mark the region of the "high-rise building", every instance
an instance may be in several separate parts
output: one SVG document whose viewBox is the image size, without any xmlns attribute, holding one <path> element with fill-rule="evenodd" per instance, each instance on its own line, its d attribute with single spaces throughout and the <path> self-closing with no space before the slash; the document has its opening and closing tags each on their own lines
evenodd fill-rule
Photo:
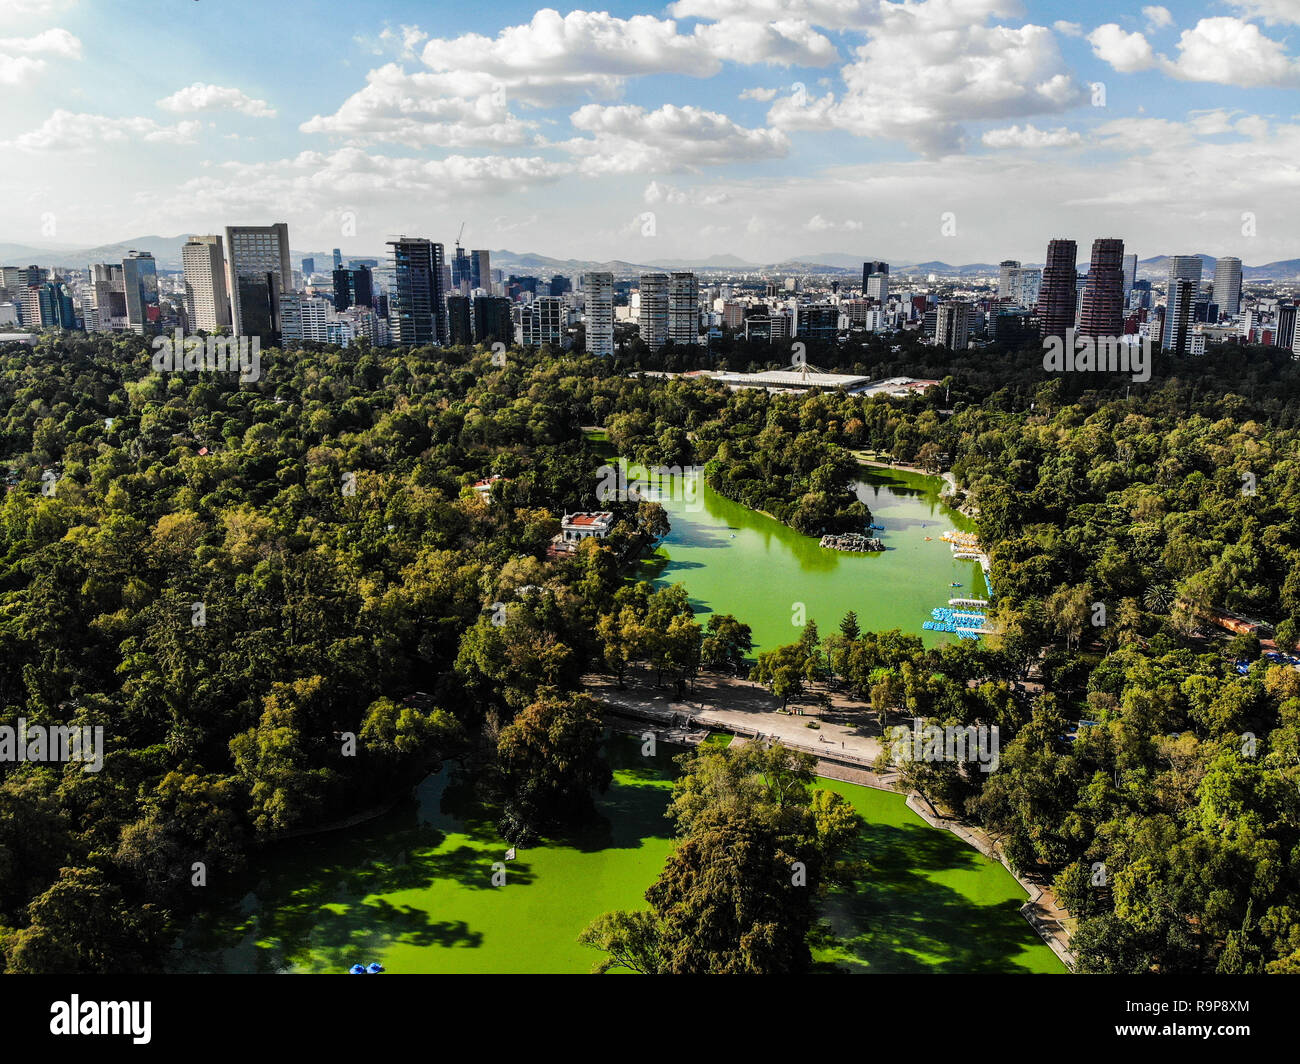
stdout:
<svg viewBox="0 0 1300 1064">
<path fill-rule="evenodd" d="M 1093 244 L 1088 277 L 1081 298 L 1079 335 L 1091 337 L 1120 337 L 1123 331 L 1124 289 L 1124 242 L 1119 239 L 1096 239 Z"/>
<path fill-rule="evenodd" d="M 127 329 L 124 281 L 122 265 L 117 264 L 96 264 L 91 269 L 91 285 L 93 302 L 96 313 L 94 319 L 94 331 L 99 332 L 121 331 Z"/>
<path fill-rule="evenodd" d="M 299 296 L 295 293 L 301 324 L 301 339 L 322 343 L 329 342 L 329 323 L 334 318 L 335 308 L 331 300 L 320 296 L 315 297 Z M 296 300 L 285 299 L 286 305 Z"/>
<path fill-rule="evenodd" d="M 1017 260 L 1003 260 L 999 266 L 999 278 L 998 297 L 999 301 L 1013 299 L 1012 282 L 1013 272 L 1021 268 L 1021 263 Z"/>
<path fill-rule="evenodd" d="M 70 289 L 55 276 L 51 281 L 31 285 L 22 290 L 19 310 L 22 326 L 29 328 L 55 328 L 71 330 L 79 328 Z"/>
<path fill-rule="evenodd" d="M 1297 307 L 1294 303 L 1279 305 L 1277 312 L 1276 345 L 1289 350 L 1293 348 L 1296 336 L 1297 314 Z"/>
<path fill-rule="evenodd" d="M 342 268 L 343 262 L 340 248 L 333 248 L 333 268 L 336 270 Z"/>
<path fill-rule="evenodd" d="M 1163 320 L 1162 348 L 1181 354 L 1188 353 L 1193 332 L 1195 299 L 1198 283 L 1189 278 L 1179 278 L 1169 281 L 1167 303 Z"/>
<path fill-rule="evenodd" d="M 446 302 L 449 337 L 449 341 L 452 346 L 468 346 L 473 343 L 470 297 L 458 294 L 448 296 Z"/>
<path fill-rule="evenodd" d="M 889 293 L 889 274 L 885 272 L 878 272 L 868 277 L 865 292 L 867 297 L 876 301 L 883 306 L 888 301 Z"/>
<path fill-rule="evenodd" d="M 874 276 L 879 275 L 884 275 L 887 277 L 889 273 L 889 264 L 879 261 L 869 261 L 863 263 L 862 286 L 864 294 L 870 295 L 869 288 L 870 279 Z"/>
<path fill-rule="evenodd" d="M 1124 287 L 1123 296 L 1126 304 L 1136 282 L 1138 259 L 1137 254 L 1126 254 L 1124 258 Z"/>
<path fill-rule="evenodd" d="M 457 245 L 451 267 L 451 284 L 448 290 L 448 294 L 455 293 L 468 296 L 472 290 L 472 266 L 470 257 L 463 248 Z"/>
<path fill-rule="evenodd" d="M 563 275 L 554 275 L 549 283 L 548 288 L 549 294 L 553 297 L 560 297 L 572 290 L 572 284 L 569 278 Z"/>
<path fill-rule="evenodd" d="M 969 340 L 970 318 L 971 307 L 968 303 L 957 301 L 947 301 L 940 304 L 937 310 L 935 321 L 935 336 L 937 344 L 950 350 L 958 351 L 967 349 Z"/>
<path fill-rule="evenodd" d="M 315 261 L 313 257 L 304 257 L 302 260 L 302 271 L 304 278 L 308 278 L 315 273 Z"/>
<path fill-rule="evenodd" d="M 584 275 L 583 282 L 585 301 L 585 344 L 588 353 L 604 357 L 612 356 L 614 352 L 613 309 L 613 275 L 609 272 L 594 272 Z"/>
<path fill-rule="evenodd" d="M 475 342 L 486 345 L 497 342 L 508 343 L 513 340 L 513 329 L 510 300 L 504 297 L 483 296 L 473 299 L 474 331 Z"/>
<path fill-rule="evenodd" d="M 694 345 L 699 343 L 699 319 L 698 282 L 695 274 L 690 272 L 673 272 L 669 281 L 667 339 L 675 345 Z"/>
<path fill-rule="evenodd" d="M 1193 315 L 1193 309 L 1199 290 L 1203 264 L 1199 255 L 1186 256 L 1174 256 L 1170 258 L 1166 303 L 1166 312 L 1161 349 L 1187 353 Z"/>
<path fill-rule="evenodd" d="M 394 282 L 390 294 L 390 325 L 393 342 L 401 344 L 445 344 L 448 339 L 443 282 L 444 266 L 444 245 L 421 238 L 402 238 L 388 242 L 392 252 Z"/>
<path fill-rule="evenodd" d="M 1050 240 L 1037 307 L 1043 337 L 1055 336 L 1064 339 L 1067 330 L 1074 326 L 1076 319 L 1077 285 L 1077 246 L 1075 241 L 1066 239 Z"/>
<path fill-rule="evenodd" d="M 471 267 L 471 283 L 472 289 L 483 289 L 491 295 L 492 287 L 492 281 L 490 263 L 490 254 L 488 250 L 479 249 L 470 251 Z"/>
<path fill-rule="evenodd" d="M 805 339 L 815 343 L 834 343 L 838 335 L 839 307 L 833 303 L 804 304 L 798 308 L 796 335 L 801 339 Z"/>
<path fill-rule="evenodd" d="M 666 342 L 668 335 L 669 297 L 669 277 L 662 273 L 650 273 L 640 275 L 639 290 L 639 329 L 641 338 L 652 351 L 657 351 Z"/>
<path fill-rule="evenodd" d="M 226 272 L 221 235 L 191 236 L 182 249 L 182 260 L 185 291 L 185 307 L 190 329 L 210 333 L 231 325 L 230 306 L 226 284 Z"/>
<path fill-rule="evenodd" d="M 353 306 L 373 307 L 373 278 L 369 268 L 363 266 L 356 268 L 341 268 L 333 271 L 334 307 L 338 312 Z"/>
<path fill-rule="evenodd" d="M 1023 267 L 1012 271 L 1011 282 L 1011 297 L 1015 304 L 1022 308 L 1029 309 L 1036 308 L 1039 300 L 1042 278 L 1042 270 L 1038 268 Z"/>
<path fill-rule="evenodd" d="M 515 308 L 518 318 L 517 341 L 526 346 L 539 346 L 543 344 L 559 345 L 563 340 L 566 315 L 565 304 L 562 297 L 543 296 Z"/>
<path fill-rule="evenodd" d="M 248 226 L 226 227 L 227 284 L 231 306 L 232 331 L 238 336 L 261 336 L 263 344 L 275 342 L 281 331 L 280 295 L 293 288 L 287 223 L 275 223 L 269 226 Z"/>
<path fill-rule="evenodd" d="M 1220 309 L 1221 314 L 1232 319 L 1239 313 L 1242 284 L 1242 259 L 1233 257 L 1225 257 L 1217 260 L 1214 278 L 1214 298 Z"/>
<path fill-rule="evenodd" d="M 159 294 L 155 259 L 150 252 L 129 251 L 122 265 L 128 329 L 142 336 L 151 321 L 156 321 L 159 303 Z"/>
</svg>

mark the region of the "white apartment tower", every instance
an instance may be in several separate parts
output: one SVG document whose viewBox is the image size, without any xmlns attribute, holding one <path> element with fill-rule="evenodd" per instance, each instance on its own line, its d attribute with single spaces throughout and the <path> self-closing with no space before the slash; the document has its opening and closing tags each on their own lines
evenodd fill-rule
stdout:
<svg viewBox="0 0 1300 1064">
<path fill-rule="evenodd" d="M 673 272 L 669 280 L 667 339 L 675 345 L 694 345 L 699 343 L 699 319 L 698 281 L 695 274 L 688 272 Z"/>
<path fill-rule="evenodd" d="M 585 300 L 585 323 L 586 349 L 588 353 L 600 356 L 610 356 L 614 355 L 613 306 L 613 274 L 608 272 L 594 272 L 583 275 L 583 285 Z"/>
<path fill-rule="evenodd" d="M 1021 266 L 1020 260 L 1003 260 L 999 266 L 999 276 L 998 297 L 999 301 L 1014 298 L 1012 288 L 1012 278 L 1014 271 L 1019 270 Z"/>
<path fill-rule="evenodd" d="M 1041 290 L 1042 270 L 1038 268 L 1027 267 L 1012 269 L 1009 284 L 1009 295 L 1018 306 L 1026 308 L 1035 308 L 1038 303 Z"/>
<path fill-rule="evenodd" d="M 231 324 L 230 305 L 227 290 L 222 236 L 217 235 L 192 236 L 182 248 L 182 259 L 185 289 L 185 306 L 190 329 L 212 333 Z"/>
</svg>

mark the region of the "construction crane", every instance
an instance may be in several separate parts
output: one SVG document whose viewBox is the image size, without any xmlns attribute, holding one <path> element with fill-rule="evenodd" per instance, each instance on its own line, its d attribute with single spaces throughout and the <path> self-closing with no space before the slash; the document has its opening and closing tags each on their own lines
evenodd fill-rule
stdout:
<svg viewBox="0 0 1300 1064">
<path fill-rule="evenodd" d="M 462 222 L 455 245 L 459 249 L 461 246 L 461 241 L 466 223 Z"/>
</svg>

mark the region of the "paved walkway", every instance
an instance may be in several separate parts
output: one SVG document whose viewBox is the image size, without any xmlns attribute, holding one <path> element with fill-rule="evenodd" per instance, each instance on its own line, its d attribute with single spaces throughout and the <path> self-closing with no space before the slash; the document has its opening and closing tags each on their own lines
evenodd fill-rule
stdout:
<svg viewBox="0 0 1300 1064">
<path fill-rule="evenodd" d="M 583 681 L 587 690 L 621 716 L 651 721 L 671 731 L 663 737 L 682 742 L 699 742 L 705 735 L 700 726 L 733 732 L 735 744 L 766 737 L 819 757 L 818 775 L 892 791 L 900 790 L 898 773 L 873 771 L 881 749 L 875 714 L 836 691 L 816 691 L 831 697 L 831 710 L 825 710 L 809 699 L 790 707 L 805 709 L 806 717 L 778 713 L 781 702 L 762 687 L 748 681 L 710 673 L 701 674 L 693 690 L 682 700 L 674 699 L 671 687 L 655 687 L 653 669 L 629 669 L 622 691 L 609 675 L 589 673 Z M 907 805 L 933 827 L 949 830 L 986 856 L 1003 864 L 1029 896 L 1020 912 L 1053 952 L 1072 970 L 1077 961 L 1069 947 L 1068 912 L 1060 906 L 1049 886 L 1015 871 L 983 829 L 937 813 L 916 791 L 908 793 Z M 807 728 L 809 720 L 819 723 L 818 729 Z"/>
<path fill-rule="evenodd" d="M 792 700 L 789 708 L 804 711 L 802 716 L 779 712 L 782 701 L 752 682 L 715 674 L 701 674 L 693 690 L 680 701 L 674 698 L 672 689 L 653 687 L 653 670 L 628 670 L 625 689 L 620 690 L 609 675 L 591 673 L 583 678 L 584 687 L 592 695 L 622 713 L 667 724 L 684 724 L 687 716 L 695 723 L 749 737 L 760 736 L 779 739 L 783 744 L 818 756 L 864 767 L 872 766 L 882 750 L 874 713 L 837 692 L 817 690 L 816 695 L 829 694 L 832 704 L 828 711 L 812 699 Z"/>
</svg>

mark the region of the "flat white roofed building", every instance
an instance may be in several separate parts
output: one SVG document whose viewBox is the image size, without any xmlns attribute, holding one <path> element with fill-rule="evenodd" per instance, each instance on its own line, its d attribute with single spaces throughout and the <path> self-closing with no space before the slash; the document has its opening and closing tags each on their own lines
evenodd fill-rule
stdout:
<svg viewBox="0 0 1300 1064">
<path fill-rule="evenodd" d="M 817 372 L 810 369 L 788 369 L 754 373 L 722 372 L 713 374 L 713 379 L 732 387 L 757 387 L 803 389 L 822 389 L 833 390 L 842 387 L 849 391 L 856 391 L 870 383 L 872 378 L 862 376 Z"/>
<path fill-rule="evenodd" d="M 575 543 L 587 538 L 606 538 L 612 529 L 614 520 L 613 512 L 578 512 L 564 515 L 560 536 L 564 541 Z"/>
</svg>

